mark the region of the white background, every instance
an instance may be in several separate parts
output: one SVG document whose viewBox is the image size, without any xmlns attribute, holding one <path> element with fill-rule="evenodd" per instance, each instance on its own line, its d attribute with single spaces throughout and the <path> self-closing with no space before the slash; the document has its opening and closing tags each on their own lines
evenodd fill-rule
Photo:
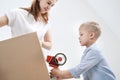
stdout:
<svg viewBox="0 0 120 80">
<path fill-rule="evenodd" d="M 58 0 L 58 1 L 51 11 L 51 17 L 50 19 L 52 27 L 51 28 L 52 35 L 53 41 L 53 47 L 50 51 L 46 51 L 44 52 L 45 56 L 48 55 L 54 55 L 59 52 L 60 52 L 64 53 L 67 57 L 67 63 L 63 66 L 59 67 L 62 69 L 67 69 L 73 67 L 79 63 L 82 55 L 83 50 L 84 52 L 85 47 L 81 47 L 79 44 L 78 37 L 78 28 L 80 25 L 82 23 L 86 21 L 98 21 L 101 26 L 102 30 L 102 34 L 98 41 L 98 43 L 104 54 L 111 68 L 115 74 L 118 80 L 120 80 L 120 61 L 119 63 L 120 57 L 120 15 L 120 1 L 118 0 Z M 9 11 L 12 9 L 20 7 L 24 7 L 29 6 L 32 0 L 13 0 L 9 1 L 7 0 L 3 0 L 5 1 L 0 1 L 0 15 L 2 15 L 8 11 Z M 11 37 L 11 35 L 10 28 L 6 27 L 0 28 L 0 40 L 4 40 Z M 73 79 L 68 79 L 71 80 L 75 80 Z"/>
</svg>

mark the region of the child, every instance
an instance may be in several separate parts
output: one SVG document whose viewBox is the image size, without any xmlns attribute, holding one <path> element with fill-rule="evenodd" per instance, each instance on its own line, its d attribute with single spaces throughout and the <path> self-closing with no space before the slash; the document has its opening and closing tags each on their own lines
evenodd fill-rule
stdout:
<svg viewBox="0 0 120 80">
<path fill-rule="evenodd" d="M 97 47 L 95 43 L 96 41 L 99 37 L 101 33 L 101 31 L 99 27 L 99 24 L 95 22 L 86 22 L 81 25 L 79 29 L 79 33 L 80 37 L 79 36 L 79 41 L 81 45 L 82 46 L 86 46 L 86 48 L 84 52 L 84 55 L 82 56 L 81 63 L 76 66 L 73 68 L 66 70 L 52 69 L 51 72 L 51 76 L 55 76 L 61 79 L 76 78 L 80 78 L 80 75 L 83 74 L 83 76 L 84 80 L 116 80 L 116 78 L 112 71 L 110 69 L 105 59 L 102 55 L 100 50 Z"/>
</svg>

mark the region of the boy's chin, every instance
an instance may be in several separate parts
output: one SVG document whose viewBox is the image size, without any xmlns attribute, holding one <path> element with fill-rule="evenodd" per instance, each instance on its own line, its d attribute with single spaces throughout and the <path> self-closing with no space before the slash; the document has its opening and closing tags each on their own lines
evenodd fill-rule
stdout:
<svg viewBox="0 0 120 80">
<path fill-rule="evenodd" d="M 85 46 L 81 44 L 80 44 L 80 46 Z"/>
<path fill-rule="evenodd" d="M 84 44 L 80 44 L 82 46 L 86 46 Z"/>
</svg>

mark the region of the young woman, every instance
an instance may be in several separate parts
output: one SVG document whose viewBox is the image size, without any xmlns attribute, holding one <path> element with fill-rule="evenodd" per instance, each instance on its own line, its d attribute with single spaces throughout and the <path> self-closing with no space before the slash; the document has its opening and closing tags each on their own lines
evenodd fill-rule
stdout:
<svg viewBox="0 0 120 80">
<path fill-rule="evenodd" d="M 50 11 L 51 7 L 53 7 L 57 0 L 33 0 L 33 2 L 30 7 L 26 8 L 21 8 L 13 10 L 12 10 L 9 12 L 2 16 L 0 16 L 0 27 L 2 27 L 6 25 L 10 26 L 12 34 L 12 38 L 13 37 L 29 33 L 33 32 L 37 32 L 38 37 L 41 43 L 41 46 L 46 49 L 48 50 L 51 49 L 52 44 L 51 39 L 48 23 L 48 19 L 49 21 L 48 17 L 49 9 Z"/>
</svg>

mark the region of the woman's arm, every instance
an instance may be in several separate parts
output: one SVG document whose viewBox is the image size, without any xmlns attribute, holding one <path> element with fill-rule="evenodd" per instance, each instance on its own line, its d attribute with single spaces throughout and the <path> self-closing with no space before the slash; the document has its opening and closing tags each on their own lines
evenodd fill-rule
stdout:
<svg viewBox="0 0 120 80">
<path fill-rule="evenodd" d="M 5 16 L 0 16 L 0 27 L 4 26 L 8 24 L 8 18 L 4 15 Z"/>
<path fill-rule="evenodd" d="M 42 47 L 48 50 L 50 50 L 52 46 L 51 35 L 50 36 L 50 31 L 48 30 L 45 35 L 44 37 L 44 41 L 42 42 L 41 43 Z"/>
</svg>

